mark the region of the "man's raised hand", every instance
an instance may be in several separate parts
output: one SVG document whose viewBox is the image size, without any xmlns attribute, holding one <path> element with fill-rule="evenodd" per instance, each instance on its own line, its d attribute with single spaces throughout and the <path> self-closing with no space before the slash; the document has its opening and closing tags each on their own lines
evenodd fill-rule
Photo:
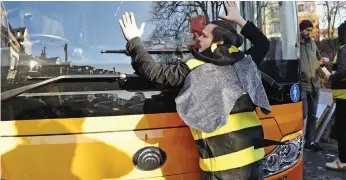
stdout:
<svg viewBox="0 0 346 180">
<path fill-rule="evenodd" d="M 226 16 L 219 16 L 220 19 L 227 21 L 233 22 L 237 24 L 242 27 L 246 24 L 246 22 L 240 14 L 240 12 L 235 1 L 224 1 L 225 10 L 227 11 L 226 14 Z"/>
<path fill-rule="evenodd" d="M 131 11 L 131 13 L 126 12 L 124 16 L 123 14 L 123 19 L 121 20 L 120 18 L 119 22 L 125 38 L 128 41 L 136 37 L 141 37 L 141 36 L 143 33 L 145 25 L 145 23 L 142 23 L 140 28 L 139 30 L 136 24 L 134 15 Z"/>
</svg>

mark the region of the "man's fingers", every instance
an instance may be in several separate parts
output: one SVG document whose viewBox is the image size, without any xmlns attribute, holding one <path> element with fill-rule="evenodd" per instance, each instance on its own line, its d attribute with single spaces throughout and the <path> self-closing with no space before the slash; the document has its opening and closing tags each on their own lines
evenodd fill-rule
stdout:
<svg viewBox="0 0 346 180">
<path fill-rule="evenodd" d="M 145 23 L 142 23 L 140 27 L 140 33 L 143 33 L 144 31 Z"/>
<path fill-rule="evenodd" d="M 229 7 L 229 2 L 228 1 L 224 1 L 225 6 L 228 7 Z"/>
<path fill-rule="evenodd" d="M 220 19 L 227 20 L 227 17 L 225 16 L 218 16 Z"/>
<path fill-rule="evenodd" d="M 122 29 L 123 31 L 124 29 L 125 28 L 122 20 L 120 19 L 119 18 L 119 23 Z"/>
<path fill-rule="evenodd" d="M 125 27 L 128 26 L 128 22 L 126 18 L 126 15 L 123 15 L 123 23 Z"/>
<path fill-rule="evenodd" d="M 135 17 L 134 16 L 133 12 L 130 12 L 130 19 L 132 24 L 136 25 Z"/>
<path fill-rule="evenodd" d="M 129 25 L 132 24 L 131 17 L 130 19 L 130 15 L 127 11 L 125 14 L 127 22 Z"/>
<path fill-rule="evenodd" d="M 237 1 L 234 1 L 234 6 L 237 7 L 238 6 Z"/>
</svg>

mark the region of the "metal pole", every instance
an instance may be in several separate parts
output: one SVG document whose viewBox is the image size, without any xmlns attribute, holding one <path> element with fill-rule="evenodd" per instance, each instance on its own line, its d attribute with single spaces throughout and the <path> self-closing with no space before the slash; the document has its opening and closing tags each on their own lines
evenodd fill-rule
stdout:
<svg viewBox="0 0 346 180">
<path fill-rule="evenodd" d="M 297 52 L 298 50 L 296 46 L 297 42 L 297 38 L 298 34 L 297 29 L 298 29 L 297 22 L 298 16 L 297 18 L 296 9 L 296 2 L 292 1 L 284 1 L 279 3 L 280 5 L 280 26 L 282 37 L 282 58 L 285 59 L 290 60 L 294 60 L 298 59 Z"/>
<path fill-rule="evenodd" d="M 65 75 L 69 74 L 68 73 L 68 64 L 67 66 L 68 58 L 68 46 L 66 43 L 64 46 L 65 60 Z"/>
</svg>

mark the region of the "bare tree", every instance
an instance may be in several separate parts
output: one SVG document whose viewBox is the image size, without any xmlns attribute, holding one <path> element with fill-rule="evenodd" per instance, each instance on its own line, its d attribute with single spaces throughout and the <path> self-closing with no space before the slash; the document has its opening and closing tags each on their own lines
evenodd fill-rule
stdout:
<svg viewBox="0 0 346 180">
<path fill-rule="evenodd" d="M 322 21 L 326 23 L 327 27 L 327 33 L 323 37 L 328 39 L 327 44 L 332 49 L 332 53 L 335 54 L 337 49 L 337 41 L 333 41 L 333 39 L 335 36 L 335 26 L 336 18 L 340 12 L 341 8 L 345 8 L 345 2 L 341 1 L 324 1 L 320 3 L 322 6 L 323 7 L 325 16 L 322 17 Z"/>
<path fill-rule="evenodd" d="M 150 20 L 156 27 L 152 33 L 149 37 L 154 45 L 163 45 L 166 41 L 173 40 L 178 40 L 183 38 L 184 34 L 190 32 L 190 22 L 191 18 L 201 15 L 206 16 L 206 22 L 209 23 L 209 22 L 217 19 L 220 13 L 222 5 L 222 1 L 158 1 L 153 3 L 151 12 L 151 16 Z"/>
<path fill-rule="evenodd" d="M 190 20 L 195 17 L 201 15 L 205 17 L 207 24 L 212 21 L 217 20 L 219 15 L 224 14 L 226 10 L 225 10 L 223 5 L 223 1 L 157 1 L 152 3 L 152 7 L 150 12 L 151 18 L 148 20 L 156 27 L 153 31 L 149 36 L 147 40 L 151 46 L 161 45 L 166 45 L 170 41 L 179 41 L 183 42 L 187 34 L 190 33 Z M 262 27 L 262 10 L 267 6 L 268 2 L 260 2 L 257 6 L 257 23 L 260 28 Z M 254 7 L 252 10 L 251 8 L 245 9 L 244 8 L 240 10 L 243 14 L 247 13 L 249 16 L 254 15 Z M 163 62 L 169 62 L 168 58 L 171 56 L 161 56 Z M 244 2 L 240 3 L 244 6 Z M 246 7 L 252 7 L 251 5 Z M 250 10 L 253 13 L 249 13 Z M 235 23 L 234 25 L 235 29 L 236 27 Z M 174 61 L 174 57 L 172 60 Z"/>
</svg>

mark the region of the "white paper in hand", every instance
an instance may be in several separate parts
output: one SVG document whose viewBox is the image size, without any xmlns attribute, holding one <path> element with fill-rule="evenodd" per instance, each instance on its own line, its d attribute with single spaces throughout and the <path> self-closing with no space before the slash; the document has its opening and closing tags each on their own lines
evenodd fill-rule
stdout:
<svg viewBox="0 0 346 180">
<path fill-rule="evenodd" d="M 331 74 L 324 66 L 322 69 L 322 70 L 325 74 L 326 75 L 329 77 Z"/>
</svg>

